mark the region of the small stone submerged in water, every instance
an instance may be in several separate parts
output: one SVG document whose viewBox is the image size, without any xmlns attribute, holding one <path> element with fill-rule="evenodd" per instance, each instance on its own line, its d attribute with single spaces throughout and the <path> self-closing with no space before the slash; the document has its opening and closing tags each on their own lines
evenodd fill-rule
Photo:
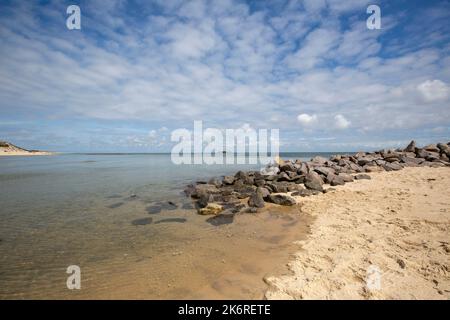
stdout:
<svg viewBox="0 0 450 320">
<path fill-rule="evenodd" d="M 171 201 L 167 201 L 165 202 L 158 202 L 146 208 L 146 211 L 150 214 L 156 214 L 166 210 L 168 211 L 175 210 L 178 208 L 178 205 L 175 203 Z"/>
<path fill-rule="evenodd" d="M 125 202 L 117 202 L 119 203 L 115 203 L 108 206 L 108 208 L 113 209 L 120 207 L 125 204 L 123 203 Z"/>
<path fill-rule="evenodd" d="M 132 225 L 138 226 L 151 224 L 153 219 L 146 217 L 148 218 L 144 218 L 136 219 L 132 221 Z"/>
<path fill-rule="evenodd" d="M 154 224 L 167 223 L 184 223 L 188 220 L 184 218 L 167 218 L 155 222 Z"/>
<path fill-rule="evenodd" d="M 233 223 L 234 219 L 234 214 L 220 214 L 213 217 L 207 219 L 206 222 L 210 223 L 211 225 L 218 226 L 226 224 L 230 224 Z"/>
<path fill-rule="evenodd" d="M 450 143 L 441 143 L 420 148 L 419 149 L 413 140 L 405 149 L 382 150 L 374 152 L 359 152 L 353 155 L 336 155 L 329 158 L 315 157 L 309 161 L 303 162 L 297 159 L 296 162 L 279 160 L 267 170 L 243 172 L 239 171 L 233 176 L 226 176 L 221 179 L 215 178 L 188 186 L 185 190 L 186 195 L 194 199 L 199 214 L 223 215 L 227 211 L 234 213 L 243 213 L 250 210 L 257 212 L 259 208 L 263 208 L 266 202 L 270 202 L 280 205 L 295 205 L 295 199 L 285 194 L 292 191 L 292 195 L 305 197 L 327 192 L 323 185 L 340 186 L 355 180 L 372 179 L 367 173 L 385 171 L 393 171 L 412 166 L 420 166 L 439 167 L 450 166 Z M 241 202 L 246 198 L 245 205 Z M 215 221 L 214 217 L 207 220 Z"/>
</svg>

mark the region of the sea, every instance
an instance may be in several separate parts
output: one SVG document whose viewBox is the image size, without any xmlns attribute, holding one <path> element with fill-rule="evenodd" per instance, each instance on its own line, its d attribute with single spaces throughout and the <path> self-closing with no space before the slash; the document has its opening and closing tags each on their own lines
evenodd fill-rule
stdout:
<svg viewBox="0 0 450 320">
<path fill-rule="evenodd" d="M 57 154 L 49 156 L 22 156 L 0 157 L 0 299 L 77 299 L 142 298 L 146 299 L 245 298 L 262 298 L 264 287 L 263 276 L 274 269 L 279 262 L 288 259 L 292 241 L 306 235 L 309 219 L 299 214 L 287 214 L 281 210 L 269 209 L 260 214 L 247 215 L 222 224 L 212 223 L 209 218 L 197 214 L 190 199 L 183 194 L 184 187 L 193 182 L 233 174 L 239 170 L 259 170 L 261 165 L 242 164 L 226 165 L 177 165 L 172 162 L 170 154 Z M 81 289 L 69 289 L 70 266 L 78 266 L 81 271 Z M 287 153 L 279 155 L 284 159 L 298 159 L 307 160 L 317 155 L 328 157 L 335 153 Z"/>
</svg>

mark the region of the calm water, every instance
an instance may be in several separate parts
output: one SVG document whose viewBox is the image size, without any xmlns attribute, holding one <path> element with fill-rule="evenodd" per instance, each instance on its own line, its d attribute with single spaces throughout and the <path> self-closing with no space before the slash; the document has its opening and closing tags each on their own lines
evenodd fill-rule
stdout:
<svg viewBox="0 0 450 320">
<path fill-rule="evenodd" d="M 173 260 L 174 254 L 181 247 L 189 251 L 189 246 L 203 237 L 210 237 L 220 229 L 205 222 L 205 218 L 194 213 L 190 200 L 182 195 L 183 186 L 196 180 L 233 173 L 240 169 L 258 169 L 260 166 L 240 165 L 180 165 L 173 165 L 168 154 L 132 154 L 110 155 L 65 154 L 52 156 L 18 157 L 0 157 L 0 298 L 66 298 L 67 290 L 65 286 L 65 267 L 74 264 L 84 266 L 85 282 L 89 287 L 89 281 L 99 287 L 99 275 L 112 272 L 121 273 L 131 264 L 150 258 L 156 271 L 147 277 L 159 277 Z M 284 158 L 310 158 L 316 154 L 285 154 Z M 171 276 L 177 277 L 176 268 Z M 110 297 L 102 293 L 99 297 Z"/>
</svg>

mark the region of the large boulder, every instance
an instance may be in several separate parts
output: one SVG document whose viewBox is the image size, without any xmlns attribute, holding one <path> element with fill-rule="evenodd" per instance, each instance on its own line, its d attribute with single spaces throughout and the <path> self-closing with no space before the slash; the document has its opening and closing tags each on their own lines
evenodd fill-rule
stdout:
<svg viewBox="0 0 450 320">
<path fill-rule="evenodd" d="M 322 192 L 323 191 L 323 187 L 322 186 L 324 182 L 323 181 L 319 174 L 313 171 L 310 171 L 305 177 L 305 186 L 306 188 Z"/>
<path fill-rule="evenodd" d="M 296 202 L 294 198 L 288 195 L 282 194 L 272 194 L 268 196 L 268 201 L 278 205 L 291 206 L 296 204 Z"/>
<path fill-rule="evenodd" d="M 333 174 L 329 174 L 326 179 L 327 179 L 328 183 L 332 186 L 343 185 L 345 184 L 345 182 L 343 178 L 337 175 Z"/>
</svg>

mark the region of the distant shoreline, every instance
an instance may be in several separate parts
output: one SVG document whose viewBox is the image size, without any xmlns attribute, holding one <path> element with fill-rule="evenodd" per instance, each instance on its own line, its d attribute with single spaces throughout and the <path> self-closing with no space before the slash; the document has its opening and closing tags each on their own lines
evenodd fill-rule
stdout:
<svg viewBox="0 0 450 320">
<path fill-rule="evenodd" d="M 1 153 L 0 152 L 0 156 L 37 156 L 52 155 L 57 154 L 53 152 L 39 151 L 34 151 L 36 152 L 31 151 L 23 152 L 9 151 L 5 151 Z"/>
</svg>

